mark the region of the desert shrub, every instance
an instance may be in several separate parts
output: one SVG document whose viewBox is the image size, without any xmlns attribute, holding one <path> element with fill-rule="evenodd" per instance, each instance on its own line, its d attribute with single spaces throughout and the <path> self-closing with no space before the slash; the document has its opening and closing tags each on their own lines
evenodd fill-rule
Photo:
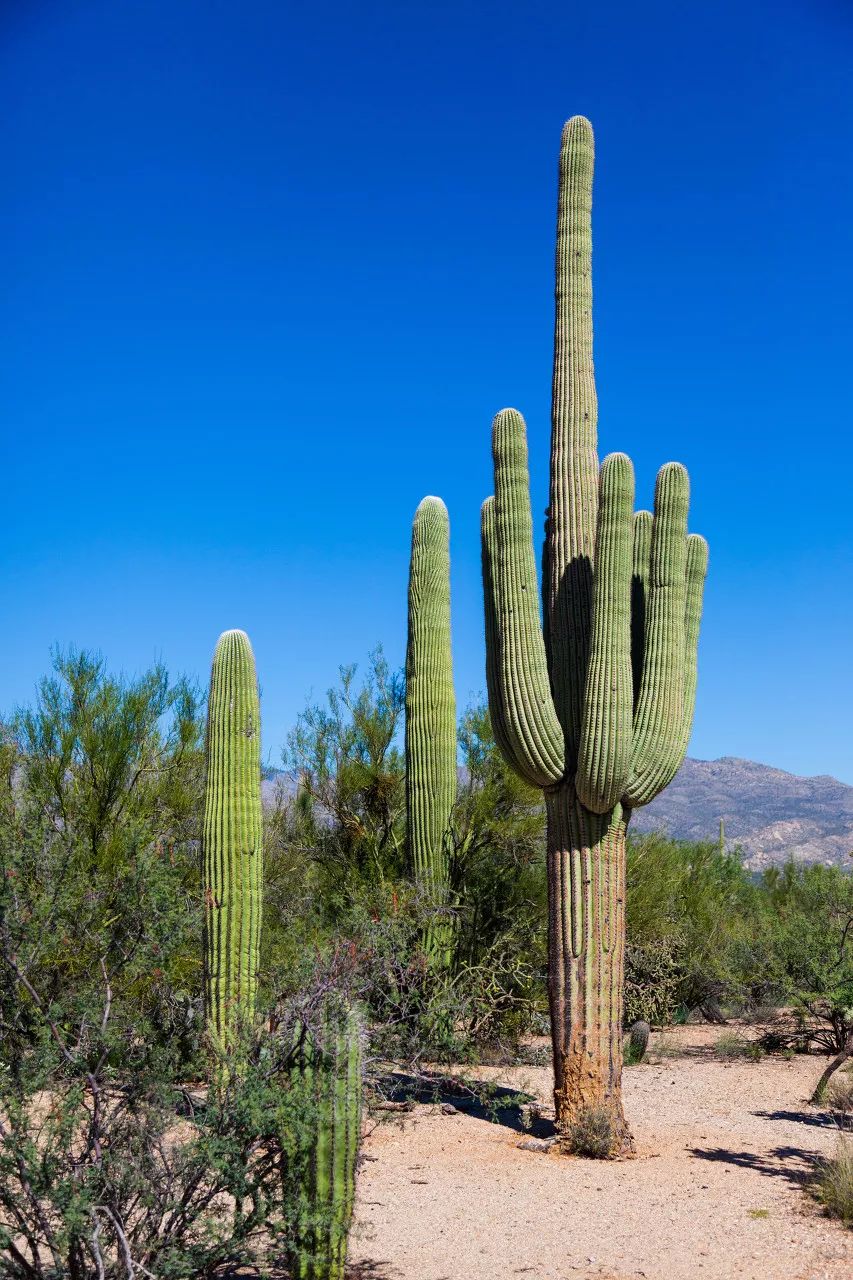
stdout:
<svg viewBox="0 0 853 1280">
<path fill-rule="evenodd" d="M 37 1048 L 0 1069 L 0 1247 L 5 1255 L 3 1274 L 13 1280 L 48 1280 L 67 1275 L 83 1280 L 114 1280 L 131 1275 L 211 1277 L 221 1265 L 267 1261 L 287 1249 L 292 1224 L 284 1213 L 292 1180 L 302 1178 L 302 1164 L 291 1156 L 313 1142 L 318 1118 L 307 1105 L 294 1068 L 296 1048 L 323 991 L 277 1010 L 274 1031 L 249 1032 L 231 1060 L 207 1060 L 215 1086 L 190 1090 L 169 1079 L 156 1048 L 137 1036 L 127 1041 L 126 995 L 115 996 L 105 966 L 101 972 L 101 1007 L 97 1019 L 60 1000 L 47 1003 L 4 941 L 0 959 L 32 1013 Z"/>
<path fill-rule="evenodd" d="M 544 1004 L 547 961 L 547 887 L 545 869 L 545 821 L 540 792 L 527 785 L 508 767 L 496 745 L 487 707 L 479 705 L 467 709 L 460 724 L 459 739 L 462 764 L 459 792 L 452 820 L 451 888 L 455 919 L 453 974 L 456 988 L 468 990 L 471 1014 L 468 1018 L 468 1036 L 479 1044 L 503 1041 L 513 1045 L 532 1029 L 537 1008 Z"/>
<path fill-rule="evenodd" d="M 449 915 L 453 957 L 446 970 L 429 964 L 422 945 L 433 907 L 413 882 L 406 851 L 404 763 L 400 748 L 405 686 L 376 650 L 360 683 L 355 666 L 341 669 L 339 685 L 328 693 L 324 704 L 307 707 L 290 738 L 286 761 L 291 782 L 267 820 L 264 957 L 269 980 L 276 988 L 295 980 L 301 953 L 347 942 L 359 971 L 359 992 L 377 1024 L 386 1051 L 406 1055 L 427 1050 L 437 1058 L 470 1057 L 481 1046 L 518 1041 L 544 997 L 546 895 L 544 868 L 544 816 L 539 793 L 526 786 L 506 766 L 495 745 L 486 708 L 469 709 L 460 725 L 461 782 L 449 832 L 451 860 Z"/>
<path fill-rule="evenodd" d="M 113 1067 L 134 1036 L 147 1039 L 184 1068 L 196 1052 L 200 1022 L 200 890 L 197 844 L 203 773 L 199 695 L 183 681 L 172 684 L 160 666 L 134 680 L 110 677 L 101 658 L 75 652 L 55 657 L 53 675 L 42 681 L 33 707 L 18 712 L 6 729 L 0 778 L 0 933 L 48 1004 L 61 999 L 66 1016 L 77 1021 L 99 1004 L 103 968 L 109 973 L 113 996 L 127 1020 L 128 1036 L 114 1038 L 111 1049 Z M 3 1024 L 3 1058 L 8 1063 L 17 1061 L 39 1038 L 31 1002 L 21 1000 L 7 970 L 0 972 L 0 1014 Z"/>
<path fill-rule="evenodd" d="M 814 1192 L 828 1216 L 839 1218 L 848 1226 L 853 1226 L 853 1142 L 848 1138 L 842 1138 L 839 1142 L 834 1155 L 822 1163 L 819 1169 L 813 1186 Z"/>
<path fill-rule="evenodd" d="M 605 1106 L 592 1106 L 582 1110 L 573 1118 L 564 1135 L 564 1144 L 567 1151 L 578 1156 L 595 1159 L 606 1159 L 611 1156 L 616 1142 L 611 1114 Z"/>
<path fill-rule="evenodd" d="M 725 1032 L 719 1036 L 714 1045 L 715 1056 L 724 1061 L 746 1060 L 751 1061 L 759 1061 L 763 1056 L 764 1052 L 760 1043 L 735 1032 Z"/>
<path fill-rule="evenodd" d="M 770 957 L 770 937 L 766 925 L 769 915 L 764 896 L 745 871 L 737 854 L 722 853 L 716 843 L 680 842 L 655 834 L 629 839 L 627 873 L 626 1022 L 639 1017 L 658 1025 L 674 1019 L 678 1010 L 698 1010 L 715 1021 L 721 1018 L 720 1006 L 749 1007 L 775 993 L 778 984 Z"/>
<path fill-rule="evenodd" d="M 799 1037 L 805 1047 L 814 1046 L 832 1054 L 841 1051 L 853 1028 L 853 876 L 837 867 L 789 865 L 770 869 L 762 876 L 762 887 L 773 912 L 770 927 L 775 961 L 788 998 L 793 1002 L 800 1015 Z"/>
<path fill-rule="evenodd" d="M 625 968 L 625 1004 L 624 1021 L 628 1027 L 639 1020 L 658 1027 L 670 1024 L 675 1020 L 678 1007 L 678 1000 L 683 980 L 682 945 L 677 938 L 661 938 L 655 945 L 630 942 L 626 945 Z"/>
<path fill-rule="evenodd" d="M 853 1112 L 853 1075 L 848 1071 L 833 1076 L 827 1084 L 824 1096 L 824 1103 L 831 1110 L 845 1118 Z"/>
</svg>

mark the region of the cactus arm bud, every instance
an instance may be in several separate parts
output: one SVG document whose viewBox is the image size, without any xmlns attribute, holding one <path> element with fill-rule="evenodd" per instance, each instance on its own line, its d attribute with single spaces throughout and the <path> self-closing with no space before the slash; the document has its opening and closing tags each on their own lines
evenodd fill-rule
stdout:
<svg viewBox="0 0 853 1280">
<path fill-rule="evenodd" d="M 647 803 L 672 780 L 683 758 L 683 748 L 687 537 L 686 530 L 689 499 L 689 478 L 681 464 L 671 463 L 661 468 L 657 477 L 651 547 L 650 591 L 645 632 L 645 652 L 639 699 L 635 712 L 632 771 L 624 801 L 629 808 Z"/>
<path fill-rule="evenodd" d="M 498 675 L 499 717 L 512 746 L 512 759 L 519 774 L 531 784 L 546 787 L 560 781 L 564 771 L 563 731 L 553 705 L 540 619 L 530 506 L 525 423 L 519 412 L 504 409 L 493 421 L 493 449 L 495 473 L 495 539 L 491 558 L 493 591 L 501 667 Z"/>
<path fill-rule="evenodd" d="M 595 813 L 606 813 L 618 802 L 628 780 L 631 764 L 633 706 L 633 683 L 631 665 L 631 584 L 632 580 L 634 475 L 631 461 L 623 454 L 612 454 L 604 460 L 601 468 L 593 602 L 592 629 L 576 783 L 579 800 Z"/>
</svg>

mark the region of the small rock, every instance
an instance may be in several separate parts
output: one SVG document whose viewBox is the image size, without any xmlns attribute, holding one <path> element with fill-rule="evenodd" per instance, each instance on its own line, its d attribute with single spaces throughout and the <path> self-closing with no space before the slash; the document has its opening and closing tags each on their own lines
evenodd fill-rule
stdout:
<svg viewBox="0 0 853 1280">
<path fill-rule="evenodd" d="M 553 1143 L 551 1140 L 538 1139 L 534 1138 L 526 1138 L 517 1143 L 518 1149 L 535 1152 L 544 1153 L 548 1153 Z"/>
<path fill-rule="evenodd" d="M 458 1111 L 456 1107 L 449 1103 L 443 1103 L 440 1108 L 441 1114 L 448 1116 L 457 1115 Z"/>
</svg>

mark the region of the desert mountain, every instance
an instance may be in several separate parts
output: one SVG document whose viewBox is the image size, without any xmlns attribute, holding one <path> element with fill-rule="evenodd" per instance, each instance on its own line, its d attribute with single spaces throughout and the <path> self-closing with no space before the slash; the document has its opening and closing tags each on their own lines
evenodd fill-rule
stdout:
<svg viewBox="0 0 853 1280">
<path fill-rule="evenodd" d="M 853 867 L 853 788 L 829 776 L 802 777 L 744 759 L 725 757 L 710 762 L 687 758 L 671 785 L 645 808 L 636 811 L 631 822 L 635 831 L 662 830 L 677 838 L 697 840 L 716 839 L 720 817 L 724 822 L 727 848 L 742 847 L 745 865 L 756 871 L 788 859 Z"/>
</svg>

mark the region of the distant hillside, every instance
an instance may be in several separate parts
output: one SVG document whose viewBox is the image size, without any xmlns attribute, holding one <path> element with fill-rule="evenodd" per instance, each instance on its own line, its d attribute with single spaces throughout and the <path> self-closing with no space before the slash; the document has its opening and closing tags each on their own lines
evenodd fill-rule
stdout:
<svg viewBox="0 0 853 1280">
<path fill-rule="evenodd" d="M 724 820 L 727 848 L 742 846 L 745 864 L 754 871 L 792 859 L 838 865 L 853 870 L 853 787 L 828 776 L 805 778 L 744 759 L 725 757 L 711 762 L 687 758 L 672 784 L 648 806 L 633 812 L 631 830 L 638 832 L 661 830 L 679 839 L 716 840 L 721 816 Z M 263 782 L 264 804 L 272 805 L 277 786 L 292 794 L 292 782 L 272 769 Z"/>
<path fill-rule="evenodd" d="M 720 817 L 724 820 L 727 847 L 742 846 L 745 864 L 754 871 L 789 859 L 853 867 L 853 788 L 829 776 L 801 777 L 748 760 L 726 757 L 709 762 L 687 758 L 672 784 L 646 808 L 635 811 L 631 825 L 635 831 L 663 830 L 679 839 L 716 839 Z"/>
</svg>

